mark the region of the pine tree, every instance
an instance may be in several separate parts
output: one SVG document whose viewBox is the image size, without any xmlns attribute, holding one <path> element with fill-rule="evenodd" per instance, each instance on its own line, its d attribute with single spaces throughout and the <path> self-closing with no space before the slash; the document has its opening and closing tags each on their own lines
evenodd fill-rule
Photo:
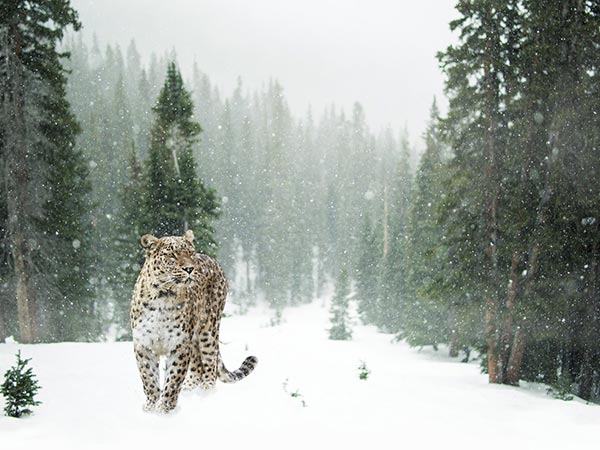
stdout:
<svg viewBox="0 0 600 450">
<path fill-rule="evenodd" d="M 260 230 L 257 244 L 261 258 L 259 262 L 259 282 L 270 304 L 279 311 L 289 305 L 291 294 L 291 275 L 293 271 L 293 254 L 291 256 L 290 225 L 287 221 L 292 199 L 290 168 L 287 152 L 290 146 L 292 119 L 280 83 L 275 81 L 270 83 L 264 98 L 265 106 L 261 132 L 265 144 L 260 163 L 260 194 L 259 205 L 261 205 L 260 218 Z"/>
<path fill-rule="evenodd" d="M 195 232 L 197 249 L 213 256 L 216 251 L 216 243 L 213 236 L 214 232 L 211 224 L 219 215 L 219 204 L 214 190 L 206 187 L 198 177 L 192 147 L 201 131 L 200 124 L 193 119 L 193 104 L 189 93 L 185 88 L 180 74 L 175 64 L 171 63 L 168 68 L 165 82 L 154 108 L 155 120 L 151 133 L 151 143 L 149 156 L 146 166 L 146 182 L 144 198 L 145 213 L 142 222 L 142 227 L 148 232 L 159 236 L 168 235 L 181 235 L 188 228 Z"/>
<path fill-rule="evenodd" d="M 144 181 L 142 164 L 138 158 L 135 145 L 131 144 L 128 167 L 129 175 L 127 181 L 120 189 L 120 208 L 116 220 L 116 229 L 117 237 L 113 244 L 113 251 L 116 256 L 115 278 L 113 284 L 114 311 L 110 320 L 117 328 L 117 338 L 120 340 L 130 337 L 129 314 L 131 293 L 144 258 L 143 251 L 139 244 L 139 237 L 145 233 L 141 228 L 144 212 L 139 206 L 144 204 Z"/>
<path fill-rule="evenodd" d="M 15 298 L 21 342 L 32 342 L 44 339 L 89 339 L 94 335 L 93 327 L 77 325 L 93 320 L 93 299 L 88 288 L 88 257 L 89 245 L 83 233 L 89 226 L 87 195 L 90 189 L 85 161 L 81 153 L 74 149 L 75 137 L 79 132 L 79 127 L 69 108 L 65 93 L 66 77 L 60 61 L 66 55 L 57 52 L 56 45 L 62 38 L 67 27 L 80 28 L 76 13 L 65 0 L 53 0 L 46 2 L 14 1 L 4 5 L 0 17 L 0 88 L 1 102 L 4 106 L 0 119 L 0 182 L 4 187 L 2 200 L 7 220 L 2 238 L 12 270 L 10 275 L 16 292 Z M 63 314 L 64 333 L 57 333 L 55 312 Z"/>
<path fill-rule="evenodd" d="M 39 302 L 48 313 L 47 338 L 54 341 L 77 340 L 94 340 L 100 333 L 99 325 L 96 320 L 94 291 L 89 282 L 92 267 L 90 230 L 91 226 L 89 193 L 92 187 L 87 178 L 88 170 L 81 152 L 74 149 L 74 135 L 69 136 L 68 132 L 63 128 L 59 140 L 69 139 L 58 144 L 49 162 L 48 183 L 50 194 L 44 205 L 45 220 L 39 226 L 47 236 L 52 236 L 46 250 L 52 252 L 51 259 L 41 264 L 47 277 L 53 278 L 52 284 L 56 290 L 56 294 L 50 296 L 51 302 Z M 68 114 L 66 103 L 62 112 L 55 111 L 55 117 L 65 116 L 71 119 L 73 130 L 77 130 L 73 117 Z"/>
<path fill-rule="evenodd" d="M 238 212 L 241 205 L 238 203 L 240 199 L 239 184 L 236 179 L 240 170 L 237 164 L 237 141 L 234 128 L 231 103 L 226 99 L 224 109 L 219 121 L 217 147 L 213 159 L 216 164 L 216 170 L 211 174 L 215 180 L 219 180 L 219 191 L 227 200 L 227 206 L 224 210 L 220 221 L 219 234 L 221 261 L 225 267 L 233 267 L 235 263 L 236 251 L 236 242 L 233 229 L 236 225 Z"/>
<path fill-rule="evenodd" d="M 6 404 L 4 410 L 7 416 L 18 418 L 33 413 L 29 407 L 37 406 L 41 403 L 35 400 L 35 396 L 40 388 L 31 367 L 25 369 L 30 359 L 22 360 L 20 350 L 17 354 L 17 365 L 9 369 L 4 376 L 4 381 L 0 388 L 0 393 L 4 396 Z"/>
<path fill-rule="evenodd" d="M 442 228 L 438 222 L 438 211 L 444 200 L 444 189 L 442 183 L 446 159 L 439 123 L 439 112 L 435 99 L 430 111 L 430 121 L 424 136 L 425 150 L 421 157 L 415 178 L 407 224 L 407 242 L 405 276 L 406 283 L 402 291 L 400 337 L 415 346 L 432 345 L 436 348 L 440 343 L 449 342 L 451 355 L 455 355 L 459 344 L 458 334 L 465 328 L 465 315 L 460 326 L 451 324 L 453 298 L 445 291 L 439 295 L 439 284 L 448 275 L 444 272 L 445 246 Z"/>
<path fill-rule="evenodd" d="M 382 255 L 381 244 L 382 240 L 377 229 L 372 227 L 370 219 L 366 216 L 364 216 L 359 243 L 359 252 L 358 261 L 356 269 L 356 297 L 358 304 L 358 311 L 364 323 L 379 325 L 380 319 L 384 314 L 381 301 L 381 289 L 380 285 L 381 273 L 381 261 Z"/>
<path fill-rule="evenodd" d="M 504 265 L 508 251 L 504 244 L 503 225 L 506 217 L 501 200 L 506 194 L 503 178 L 506 169 L 504 156 L 510 153 L 511 115 L 517 79 L 516 46 L 519 37 L 514 26 L 518 16 L 518 1 L 501 2 L 493 0 L 474 3 L 460 3 L 457 7 L 462 16 L 451 23 L 451 28 L 461 30 L 461 42 L 448 48 L 440 57 L 443 68 L 448 75 L 447 87 L 450 97 L 450 113 L 444 125 L 454 156 L 447 168 L 448 180 L 446 187 L 448 194 L 443 206 L 444 233 L 448 240 L 451 263 L 445 284 L 451 297 L 460 299 L 466 304 L 473 302 L 485 312 L 486 327 L 485 332 L 488 378 L 492 383 L 503 382 L 501 334 L 507 290 L 504 283 Z"/>
<path fill-rule="evenodd" d="M 335 293 L 333 297 L 330 311 L 331 315 L 331 327 L 329 330 L 329 339 L 336 340 L 349 340 L 352 336 L 352 331 L 350 325 L 349 312 L 350 282 L 346 268 L 341 270 L 336 280 Z"/>
<path fill-rule="evenodd" d="M 391 183 L 391 188 L 386 188 L 383 195 L 390 197 L 385 199 L 384 210 L 384 226 L 387 231 L 384 235 L 381 280 L 381 306 L 382 314 L 376 324 L 388 332 L 397 332 L 400 326 L 400 318 L 403 313 L 402 306 L 407 290 L 407 276 L 409 272 L 410 263 L 407 253 L 408 242 L 407 240 L 412 179 L 409 162 L 410 152 L 407 131 L 405 130 L 402 137 L 400 146 L 401 154 L 395 176 Z"/>
<path fill-rule="evenodd" d="M 525 141 L 520 172 L 526 187 L 519 201 L 533 206 L 528 217 L 520 213 L 520 239 L 526 242 L 525 250 L 515 245 L 515 273 L 525 272 L 523 279 L 515 277 L 510 334 L 511 353 L 508 360 L 507 383 L 516 384 L 521 374 L 530 380 L 543 372 L 546 380 L 557 383 L 572 378 L 577 394 L 590 399 L 599 372 L 600 362 L 595 343 L 600 335 L 598 303 L 598 271 L 584 269 L 598 266 L 598 238 L 592 223 L 598 215 L 598 192 L 595 181 L 598 175 L 595 146 L 599 136 L 596 110 L 598 103 L 597 89 L 589 87 L 598 83 L 599 59 L 588 50 L 598 44 L 600 14 L 594 2 L 554 2 L 543 4 L 537 0 L 526 3 L 530 13 L 522 26 L 529 35 L 537 35 L 523 50 L 523 65 L 528 81 L 519 110 L 522 114 L 517 126 Z M 546 351 L 553 346 L 558 350 Z"/>
<path fill-rule="evenodd" d="M 446 257 L 441 267 L 445 279 L 438 284 L 444 293 L 457 317 L 453 321 L 464 331 L 473 316 L 485 321 L 485 329 L 460 333 L 483 351 L 490 382 L 518 384 L 519 378 L 554 383 L 572 379 L 576 390 L 587 399 L 599 391 L 596 380 L 600 359 L 593 343 L 600 335 L 598 300 L 598 239 L 594 224 L 598 215 L 597 165 L 593 162 L 598 134 L 597 106 L 598 56 L 588 50 L 598 45 L 600 12 L 594 2 L 490 1 L 458 3 L 462 17 L 451 25 L 461 31 L 461 42 L 440 55 L 448 80 L 450 111 L 443 123 L 444 136 L 453 154 L 445 166 L 443 184 L 446 194 L 439 208 Z"/>
</svg>

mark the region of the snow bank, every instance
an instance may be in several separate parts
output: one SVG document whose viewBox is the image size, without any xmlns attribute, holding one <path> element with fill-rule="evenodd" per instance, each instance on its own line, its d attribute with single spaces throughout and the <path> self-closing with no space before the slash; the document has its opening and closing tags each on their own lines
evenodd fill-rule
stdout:
<svg viewBox="0 0 600 450">
<path fill-rule="evenodd" d="M 41 384 L 39 399 L 43 402 L 30 417 L 23 419 L 0 417 L 0 448 L 11 449 L 160 449 L 196 445 L 200 448 L 212 445 L 227 449 L 242 445 L 246 448 L 278 449 L 335 448 L 405 448 L 410 445 L 422 449 L 453 448 L 468 449 L 573 448 L 597 445 L 600 422 L 600 408 L 579 401 L 565 402 L 548 397 L 542 387 L 522 388 L 489 385 L 476 364 L 463 364 L 428 350 L 419 352 L 403 343 L 392 343 L 392 336 L 378 333 L 370 327 L 355 326 L 353 341 L 339 342 L 327 340 L 328 308 L 317 302 L 311 305 L 285 310 L 283 325 L 270 327 L 268 312 L 254 309 L 248 316 L 235 316 L 224 319 L 221 333 L 223 358 L 229 369 L 237 368 L 246 355 L 255 354 L 260 361 L 256 371 L 235 385 L 218 384 L 213 392 L 184 392 L 174 413 L 167 416 L 142 412 L 143 395 L 130 343 L 20 345 L 12 343 L 0 345 L 0 373 L 14 364 L 14 353 L 21 349 L 23 358 L 32 358 L 31 365 Z M 364 360 L 372 372 L 367 381 L 359 381 L 359 363 Z"/>
</svg>

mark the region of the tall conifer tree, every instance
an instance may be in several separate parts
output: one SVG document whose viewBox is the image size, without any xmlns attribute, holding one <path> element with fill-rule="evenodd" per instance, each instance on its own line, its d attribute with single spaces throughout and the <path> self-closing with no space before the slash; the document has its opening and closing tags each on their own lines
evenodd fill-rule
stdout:
<svg viewBox="0 0 600 450">
<path fill-rule="evenodd" d="M 67 27 L 80 28 L 76 13 L 65 0 L 35 1 L 17 0 L 3 3 L 0 15 L 0 92 L 2 107 L 0 118 L 0 172 L 3 196 L 1 200 L 7 221 L 2 226 L 3 246 L 12 268 L 10 280 L 16 295 L 20 341 L 25 342 L 52 339 L 90 339 L 95 334 L 92 327 L 81 325 L 93 320 L 93 301 L 88 284 L 88 242 L 84 236 L 90 225 L 86 215 L 90 208 L 86 196 L 90 188 L 87 178 L 87 167 L 80 152 L 74 149 L 75 137 L 80 130 L 65 98 L 66 79 L 61 63 L 62 54 L 55 49 Z"/>
<path fill-rule="evenodd" d="M 331 327 L 329 330 L 329 339 L 336 340 L 349 340 L 352 336 L 352 332 L 350 324 L 349 313 L 350 282 L 346 268 L 342 268 L 336 280 L 335 291 L 330 309 L 331 317 Z"/>
<path fill-rule="evenodd" d="M 189 92 L 185 89 L 181 75 L 175 64 L 170 62 L 167 71 L 167 76 L 154 108 L 155 120 L 151 132 L 151 144 L 146 169 L 146 177 L 144 215 L 142 222 L 146 231 L 160 236 L 167 235 L 181 235 L 188 229 L 192 229 L 196 237 L 196 247 L 202 252 L 213 255 L 216 251 L 216 243 L 213 236 L 212 221 L 219 217 L 219 204 L 214 189 L 206 188 L 198 176 L 192 148 L 202 130 L 199 123 L 193 118 L 193 104 Z"/>
<path fill-rule="evenodd" d="M 381 264 L 380 288 L 381 294 L 381 315 L 378 320 L 377 325 L 390 332 L 397 331 L 400 325 L 400 317 L 403 312 L 401 305 L 407 290 L 407 277 L 410 263 L 407 258 L 407 228 L 409 220 L 410 196 L 412 179 L 409 162 L 410 156 L 410 149 L 406 129 L 401 139 L 400 148 L 401 153 L 395 176 L 389 187 L 385 186 L 384 196 L 390 197 L 384 200 L 384 248 Z"/>
<path fill-rule="evenodd" d="M 355 272 L 356 286 L 356 297 L 358 304 L 358 310 L 362 320 L 366 323 L 378 325 L 381 317 L 385 314 L 382 308 L 380 280 L 381 276 L 382 244 L 381 233 L 378 233 L 378 227 L 373 227 L 370 218 L 365 215 L 363 219 L 358 249 L 358 260 Z"/>
</svg>

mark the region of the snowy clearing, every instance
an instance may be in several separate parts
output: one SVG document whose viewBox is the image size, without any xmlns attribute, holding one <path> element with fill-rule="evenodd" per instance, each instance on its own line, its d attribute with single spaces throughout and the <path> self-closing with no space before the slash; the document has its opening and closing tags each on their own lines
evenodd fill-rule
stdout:
<svg viewBox="0 0 600 450">
<path fill-rule="evenodd" d="M 0 369 L 2 373 L 15 362 L 14 354 L 21 348 L 23 358 L 32 358 L 31 364 L 41 386 L 39 398 L 43 402 L 32 416 L 22 419 L 0 417 L 0 447 L 10 449 L 82 449 L 175 448 L 179 445 L 219 445 L 225 449 L 240 445 L 248 448 L 285 449 L 316 448 L 402 448 L 413 445 L 423 448 L 499 449 L 514 448 L 574 448 L 597 445 L 600 422 L 600 407 L 577 400 L 565 402 L 548 397 L 543 386 L 516 388 L 489 385 L 476 363 L 464 364 L 427 349 L 420 352 L 402 343 L 392 342 L 392 335 L 377 333 L 372 327 L 354 326 L 354 340 L 341 342 L 327 340 L 328 309 L 319 301 L 309 305 L 285 310 L 283 325 L 268 327 L 271 315 L 265 310 L 253 309 L 249 315 L 224 318 L 222 326 L 222 354 L 229 369 L 236 369 L 246 355 L 253 354 L 259 357 L 259 365 L 251 376 L 234 385 L 219 384 L 213 392 L 184 392 L 174 413 L 168 416 L 142 412 L 143 394 L 130 343 L 21 345 L 0 344 Z M 364 360 L 371 372 L 367 381 L 360 381 L 358 366 Z"/>
</svg>

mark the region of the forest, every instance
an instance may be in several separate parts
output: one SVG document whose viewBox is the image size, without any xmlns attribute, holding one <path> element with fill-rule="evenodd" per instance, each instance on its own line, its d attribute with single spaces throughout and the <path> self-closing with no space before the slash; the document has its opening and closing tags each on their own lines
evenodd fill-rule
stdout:
<svg viewBox="0 0 600 450">
<path fill-rule="evenodd" d="M 439 52 L 438 59 L 446 81 L 447 110 L 441 113 L 434 98 L 418 162 L 407 131 L 372 130 L 358 100 L 350 112 L 334 106 L 295 117 L 286 100 L 284 87 L 274 78 L 258 89 L 245 87 L 241 77 L 233 92 L 221 92 L 198 62 L 188 74 L 179 66 L 176 53 L 139 55 L 134 38 L 124 50 L 101 35 L 85 42 L 76 10 L 66 0 L 1 2 L 0 29 L 0 341 L 11 335 L 21 343 L 129 340 L 129 299 L 143 257 L 138 238 L 143 234 L 170 235 L 194 229 L 197 250 L 218 257 L 232 282 L 230 300 L 241 315 L 258 302 L 269 304 L 276 324 L 283 309 L 310 302 L 329 284 L 351 292 L 362 320 L 417 347 L 447 348 L 452 357 L 478 358 L 491 383 L 517 385 L 522 380 L 543 382 L 564 393 L 600 402 L 600 190 L 598 186 L 600 131 L 600 5 L 591 0 L 460 0 L 456 7 L 459 18 L 449 23 L 458 41 Z"/>
</svg>

